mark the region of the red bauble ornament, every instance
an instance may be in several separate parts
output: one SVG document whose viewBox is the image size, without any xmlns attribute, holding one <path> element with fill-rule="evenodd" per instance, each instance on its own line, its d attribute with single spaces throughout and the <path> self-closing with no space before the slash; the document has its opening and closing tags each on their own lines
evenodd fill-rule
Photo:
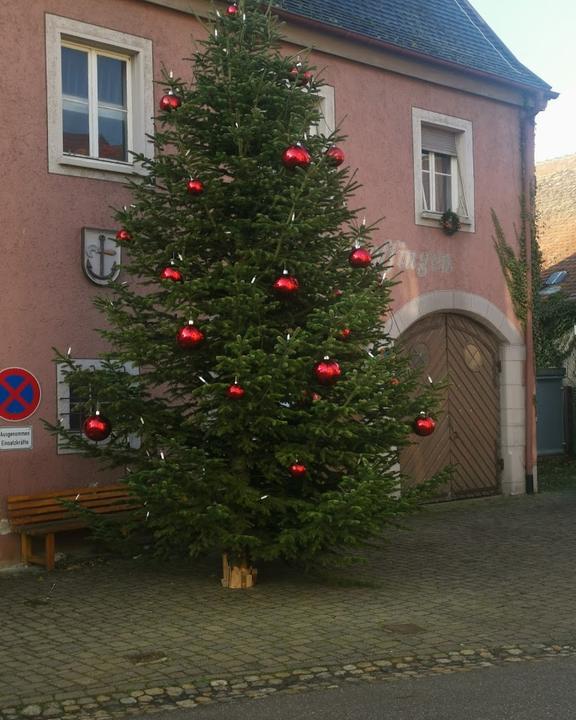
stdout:
<svg viewBox="0 0 576 720">
<path fill-rule="evenodd" d="M 289 297 L 295 294 L 299 289 L 299 282 L 296 277 L 289 275 L 287 270 L 285 270 L 282 275 L 273 283 L 273 288 L 277 294 L 283 297 Z"/>
<path fill-rule="evenodd" d="M 300 65 L 297 65 L 292 68 L 289 73 L 291 79 L 297 82 L 298 86 L 305 86 L 311 83 L 314 74 L 310 71 L 303 71 Z"/>
<path fill-rule="evenodd" d="M 326 151 L 326 156 L 331 164 L 337 167 L 341 165 L 344 161 L 345 157 L 343 150 L 335 146 L 333 146 Z"/>
<path fill-rule="evenodd" d="M 282 155 L 282 163 L 287 169 L 306 168 L 311 164 L 311 156 L 307 149 L 300 145 L 293 145 L 285 149 Z"/>
<path fill-rule="evenodd" d="M 400 380 L 398 378 L 394 377 L 392 379 L 391 377 L 390 383 L 391 385 L 396 386 L 400 384 Z"/>
<path fill-rule="evenodd" d="M 229 398 L 236 400 L 243 398 L 245 394 L 245 389 L 236 382 L 230 385 L 229 385 L 226 392 Z"/>
<path fill-rule="evenodd" d="M 352 332 L 351 328 L 345 327 L 340 330 L 337 335 L 337 339 L 345 341 L 348 340 L 352 333 Z"/>
<path fill-rule="evenodd" d="M 161 271 L 160 276 L 160 280 L 169 280 L 175 282 L 183 282 L 183 275 L 179 270 L 172 266 L 167 266 Z"/>
<path fill-rule="evenodd" d="M 160 109 L 163 111 L 170 111 L 178 109 L 182 103 L 181 98 L 176 95 L 172 92 L 170 92 L 163 96 L 160 101 Z"/>
<path fill-rule="evenodd" d="M 422 437 L 431 435 L 434 431 L 436 426 L 436 422 L 432 417 L 428 416 L 423 412 L 421 412 L 418 418 L 417 417 L 413 424 L 414 433 Z"/>
<path fill-rule="evenodd" d="M 314 368 L 315 375 L 319 383 L 325 385 L 330 385 L 335 383 L 341 376 L 341 368 L 338 362 L 326 356 L 323 360 L 317 363 Z"/>
<path fill-rule="evenodd" d="M 204 184 L 201 180 L 193 178 L 187 181 L 187 189 L 190 194 L 194 196 L 199 196 L 204 192 L 205 188 Z"/>
<path fill-rule="evenodd" d="M 112 429 L 110 421 L 98 412 L 86 418 L 83 424 L 83 431 L 86 437 L 90 440 L 98 442 L 102 441 L 108 438 Z"/>
<path fill-rule="evenodd" d="M 235 16 L 238 14 L 239 10 L 237 4 L 236 5 L 235 3 L 228 6 L 226 11 L 228 16 Z"/>
<path fill-rule="evenodd" d="M 369 266 L 372 260 L 370 252 L 364 248 L 356 248 L 350 253 L 349 258 L 349 262 L 352 267 L 357 268 L 364 268 Z"/>
<path fill-rule="evenodd" d="M 295 479 L 300 479 L 306 476 L 307 472 L 307 468 L 303 463 L 296 462 L 290 466 L 289 471 L 291 476 Z"/>
<path fill-rule="evenodd" d="M 118 230 L 116 234 L 116 240 L 120 242 L 123 242 L 132 240 L 132 236 L 129 232 L 129 231 L 123 228 L 119 230 Z"/>
<path fill-rule="evenodd" d="M 202 345 L 205 339 L 205 335 L 201 330 L 191 323 L 180 328 L 177 333 L 177 342 L 182 349 L 195 349 Z"/>
<path fill-rule="evenodd" d="M 337 298 L 341 297 L 344 293 L 343 292 L 340 288 L 335 288 L 333 291 L 333 296 Z"/>
</svg>

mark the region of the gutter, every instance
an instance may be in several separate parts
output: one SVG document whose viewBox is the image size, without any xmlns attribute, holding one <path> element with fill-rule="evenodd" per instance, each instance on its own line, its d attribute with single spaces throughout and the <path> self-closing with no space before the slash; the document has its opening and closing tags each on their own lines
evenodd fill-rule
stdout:
<svg viewBox="0 0 576 720">
<path fill-rule="evenodd" d="M 272 7 L 273 12 L 286 21 L 340 37 L 350 41 L 373 46 L 400 55 L 423 62 L 436 65 L 463 73 L 474 75 L 480 78 L 515 88 L 535 95 L 539 98 L 538 107 L 543 110 L 548 100 L 557 98 L 559 94 L 549 88 L 533 86 L 502 77 L 498 75 L 435 57 L 381 40 L 364 35 L 354 31 L 348 30 L 297 14 L 289 12 L 277 7 Z"/>
<path fill-rule="evenodd" d="M 535 116 L 540 108 L 525 106 L 520 115 L 521 147 L 521 185 L 524 200 L 522 210 L 522 225 L 525 239 L 527 299 L 525 330 L 525 346 L 526 352 L 525 367 L 525 492 L 529 495 L 534 494 L 536 487 L 535 477 L 537 470 L 536 411 L 536 388 L 533 334 L 533 275 L 532 258 L 533 244 L 532 225 L 535 210 L 534 205 L 534 158 Z"/>
</svg>

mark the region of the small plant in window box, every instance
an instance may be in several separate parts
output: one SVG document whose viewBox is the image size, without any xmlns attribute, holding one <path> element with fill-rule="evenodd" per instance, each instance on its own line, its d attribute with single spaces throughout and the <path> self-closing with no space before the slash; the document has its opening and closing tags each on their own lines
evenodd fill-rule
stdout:
<svg viewBox="0 0 576 720">
<path fill-rule="evenodd" d="M 450 236 L 454 234 L 459 231 L 461 227 L 461 223 L 458 215 L 454 212 L 449 209 L 443 213 L 440 219 L 440 223 L 441 227 L 445 234 Z"/>
</svg>

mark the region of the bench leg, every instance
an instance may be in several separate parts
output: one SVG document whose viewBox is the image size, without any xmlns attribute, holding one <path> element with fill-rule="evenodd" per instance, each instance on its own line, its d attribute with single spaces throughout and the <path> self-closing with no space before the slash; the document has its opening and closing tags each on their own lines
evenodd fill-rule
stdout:
<svg viewBox="0 0 576 720">
<path fill-rule="evenodd" d="M 47 533 L 45 537 L 45 566 L 48 571 L 54 570 L 55 564 L 55 533 Z"/>
<path fill-rule="evenodd" d="M 21 560 L 25 565 L 29 565 L 31 554 L 31 537 L 25 533 L 21 533 Z"/>
</svg>

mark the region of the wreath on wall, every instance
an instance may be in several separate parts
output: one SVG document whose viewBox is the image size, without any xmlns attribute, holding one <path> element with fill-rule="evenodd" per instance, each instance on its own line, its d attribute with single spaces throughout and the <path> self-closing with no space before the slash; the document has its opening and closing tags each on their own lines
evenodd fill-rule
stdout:
<svg viewBox="0 0 576 720">
<path fill-rule="evenodd" d="M 441 227 L 446 235 L 452 235 L 459 231 L 461 227 L 459 216 L 454 212 L 449 209 L 443 213 L 440 219 L 440 223 Z"/>
</svg>

